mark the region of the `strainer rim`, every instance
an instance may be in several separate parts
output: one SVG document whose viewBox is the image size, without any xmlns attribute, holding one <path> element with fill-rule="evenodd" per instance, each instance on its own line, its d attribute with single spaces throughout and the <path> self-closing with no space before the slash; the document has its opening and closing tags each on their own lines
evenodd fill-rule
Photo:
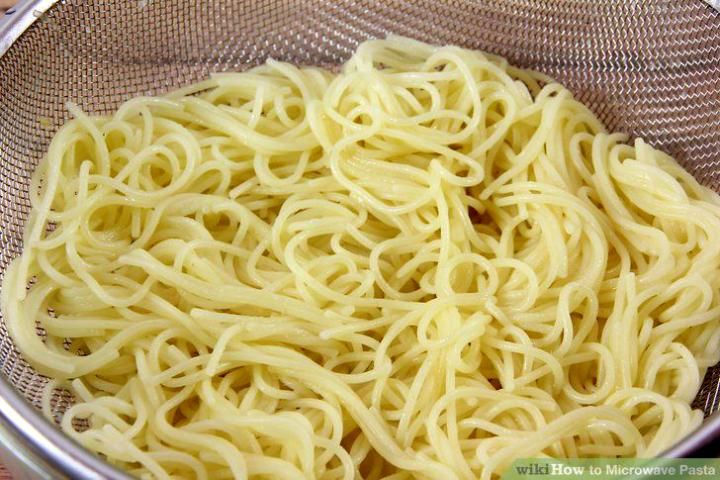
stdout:
<svg viewBox="0 0 720 480">
<path fill-rule="evenodd" d="M 24 32 L 48 10 L 61 0 L 20 0 L 15 6 L 7 10 L 3 16 L 0 16 L 0 58 L 6 53 Z"/>
</svg>

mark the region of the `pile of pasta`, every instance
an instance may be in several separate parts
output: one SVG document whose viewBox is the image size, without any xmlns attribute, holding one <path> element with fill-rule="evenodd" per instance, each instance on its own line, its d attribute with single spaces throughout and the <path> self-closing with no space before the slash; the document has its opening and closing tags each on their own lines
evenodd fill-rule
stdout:
<svg viewBox="0 0 720 480">
<path fill-rule="evenodd" d="M 256 479 L 491 479 L 520 457 L 640 457 L 657 455 L 702 423 L 702 412 L 690 408 L 705 372 L 720 357 L 720 200 L 669 157 L 641 141 L 611 132 L 563 86 L 542 75 L 512 67 L 504 59 L 481 52 L 396 38 L 364 42 L 338 73 L 273 61 L 243 73 L 223 73 L 164 96 L 132 98 L 110 116 L 89 116 L 70 104 L 74 118 L 58 131 L 34 177 L 24 250 L 7 271 L 2 288 L 3 316 L 17 348 L 36 370 L 51 378 L 43 409 L 52 416 L 55 388 L 71 389 L 77 402 L 62 416 L 61 428 L 86 447 L 140 478 Z"/>
</svg>

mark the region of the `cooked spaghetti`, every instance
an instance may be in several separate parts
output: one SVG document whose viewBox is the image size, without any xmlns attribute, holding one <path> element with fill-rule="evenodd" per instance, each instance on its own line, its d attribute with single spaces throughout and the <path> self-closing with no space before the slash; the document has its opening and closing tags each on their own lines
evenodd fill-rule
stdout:
<svg viewBox="0 0 720 480">
<path fill-rule="evenodd" d="M 612 133 L 563 86 L 537 73 L 514 68 L 501 58 L 455 47 L 437 47 L 402 38 L 362 43 L 339 74 L 272 61 L 245 73 L 225 73 L 162 97 L 130 99 L 111 116 L 89 116 L 70 105 L 74 118 L 58 131 L 34 177 L 24 253 L 8 269 L 2 289 L 3 315 L 16 346 L 38 371 L 52 378 L 43 408 L 52 416 L 51 389 L 69 388 L 77 399 L 61 421 L 64 432 L 134 475 L 153 478 L 488 479 L 497 476 L 517 457 L 655 456 L 702 423 L 702 413 L 690 407 L 706 369 L 720 357 L 720 200 L 668 156 L 643 142 Z"/>
</svg>

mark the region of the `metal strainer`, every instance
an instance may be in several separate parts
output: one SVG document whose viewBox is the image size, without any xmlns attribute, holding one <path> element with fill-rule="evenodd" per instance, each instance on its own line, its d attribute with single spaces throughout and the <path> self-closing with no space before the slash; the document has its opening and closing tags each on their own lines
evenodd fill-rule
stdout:
<svg viewBox="0 0 720 480">
<path fill-rule="evenodd" d="M 488 0 L 409 1 L 391 0 L 235 0 L 199 1 L 27 0 L 0 21 L 0 278 L 9 261 L 22 251 L 22 227 L 30 207 L 27 193 L 30 174 L 46 149 L 55 130 L 68 117 L 63 103 L 73 100 L 91 113 L 109 113 L 124 100 L 140 94 L 158 94 L 203 78 L 211 72 L 246 69 L 270 57 L 299 64 L 336 65 L 348 58 L 361 40 L 396 33 L 439 44 L 453 44 L 490 51 L 507 57 L 512 63 L 549 73 L 565 84 L 612 129 L 639 136 L 674 155 L 702 184 L 720 190 L 720 0 Z M 0 318 L 0 440 L 16 458 L 17 478 L 123 478 L 127 477 L 74 443 L 36 412 L 45 380 L 18 355 Z M 708 416 L 702 428 L 667 452 L 667 456 L 714 455 L 710 441 L 720 435 L 720 416 L 714 414 L 720 402 L 720 366 L 709 371 L 694 404 Z M 54 409 L 61 414 L 72 399 L 58 392 Z"/>
</svg>

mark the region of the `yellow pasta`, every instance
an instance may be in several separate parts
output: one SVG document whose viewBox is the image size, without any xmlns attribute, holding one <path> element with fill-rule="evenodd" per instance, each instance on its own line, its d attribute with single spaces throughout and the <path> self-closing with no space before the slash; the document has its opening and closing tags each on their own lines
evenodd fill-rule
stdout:
<svg viewBox="0 0 720 480">
<path fill-rule="evenodd" d="M 2 288 L 3 315 L 16 346 L 37 370 L 53 379 L 49 388 L 70 388 L 77 401 L 62 417 L 62 429 L 82 444 L 142 479 L 488 479 L 498 477 L 516 457 L 625 457 L 657 455 L 702 422 L 702 412 L 690 408 L 705 372 L 720 357 L 720 200 L 667 156 L 638 139 L 607 132 L 601 122 L 560 84 L 485 53 L 394 38 L 364 42 L 338 74 L 274 61 L 244 73 L 223 73 L 163 97 L 130 99 L 111 116 L 89 116 L 70 105 L 74 118 L 59 130 L 34 178 L 24 252 L 8 269 Z M 48 392 L 44 412 L 53 414 Z"/>
</svg>

